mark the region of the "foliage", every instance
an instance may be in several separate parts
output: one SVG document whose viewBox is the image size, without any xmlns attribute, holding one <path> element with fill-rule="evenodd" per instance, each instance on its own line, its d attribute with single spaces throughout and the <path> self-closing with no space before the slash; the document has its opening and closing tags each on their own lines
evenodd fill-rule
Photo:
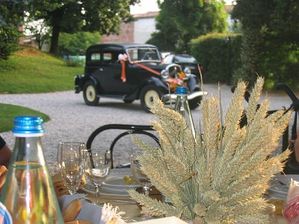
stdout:
<svg viewBox="0 0 299 224">
<path fill-rule="evenodd" d="M 224 5 L 223 1 L 213 0 L 212 1 L 194 0 L 183 1 L 177 0 L 164 0 L 163 2 L 159 1 L 160 12 L 156 19 L 157 23 L 156 27 L 158 31 L 152 34 L 151 38 L 148 42 L 156 45 L 163 51 L 189 51 L 189 41 L 193 38 L 213 31 L 217 32 L 221 32 L 225 30 L 227 25 L 226 22 L 227 15 L 224 9 Z"/>
<path fill-rule="evenodd" d="M 49 44 L 50 36 L 50 28 L 45 24 L 43 20 L 33 21 L 29 21 L 30 17 L 26 19 L 25 26 L 25 32 L 27 29 L 30 33 L 28 34 L 31 35 L 34 37 L 39 49 L 41 51 L 44 44 Z"/>
<path fill-rule="evenodd" d="M 100 38 L 100 34 L 97 32 L 93 33 L 87 32 L 76 32 L 78 33 L 71 34 L 65 33 L 61 33 L 58 46 L 60 55 L 85 55 L 85 52 L 87 48 L 91 45 L 99 42 Z"/>
<path fill-rule="evenodd" d="M 17 50 L 18 40 L 20 34 L 18 30 L 18 26 L 21 22 L 23 18 L 23 2 L 17 3 L 17 1 L 7 0 L 2 0 L 0 6 L 0 60 L 3 59 L 8 59 L 9 55 L 15 51 Z"/>
<path fill-rule="evenodd" d="M 74 75 L 83 73 L 83 67 L 67 67 L 63 61 L 59 59 L 31 48 L 26 48 L 17 52 L 6 61 L 0 61 L 0 78 L 1 82 L 0 89 L 0 93 L 26 93 L 49 92 L 67 90 L 73 89 L 74 83 Z"/>
<path fill-rule="evenodd" d="M 19 35 L 18 31 L 13 27 L 9 26 L 0 26 L 0 61 L 4 59 L 5 60 L 7 60 L 11 53 L 17 50 L 18 46 L 17 43 Z"/>
<path fill-rule="evenodd" d="M 117 0 L 113 1 L 91 0 L 80 1 L 74 0 L 54 0 L 50 1 L 46 0 L 33 0 L 29 2 L 28 9 L 32 18 L 36 20 L 43 19 L 48 26 L 51 27 L 52 32 L 51 37 L 50 53 L 57 54 L 59 36 L 60 32 L 73 33 L 80 31 L 88 31 L 92 32 L 96 31 L 102 34 L 117 33 L 119 29 L 119 25 L 121 21 L 127 21 L 131 19 L 129 8 L 131 4 L 139 1 L 137 0 Z"/>
<path fill-rule="evenodd" d="M 1 104 L 0 102 L 0 121 L 1 119 L 0 128 L 0 132 L 4 132 L 12 130 L 13 126 L 13 121 L 15 116 L 27 115 L 30 116 L 38 116 L 42 117 L 45 122 L 49 120 L 49 119 L 48 115 L 42 113 L 35 110 L 30 109 L 25 107 L 15 105 L 7 104 Z"/>
<path fill-rule="evenodd" d="M 263 195 L 269 187 L 269 182 L 273 175 L 282 171 L 283 167 L 283 162 L 288 156 L 290 152 L 288 150 L 281 155 L 269 157 L 278 145 L 279 139 L 288 124 L 291 112 L 279 111 L 267 117 L 267 112 L 269 108 L 269 100 L 264 100 L 259 108 L 257 107 L 263 84 L 263 79 L 259 78 L 251 94 L 246 113 L 248 124 L 241 128 L 239 123 L 244 111 L 244 94 L 246 87 L 244 82 L 239 82 L 224 119 L 222 117 L 219 99 L 213 97 L 202 100 L 202 134 L 197 136 L 197 141 L 194 141 L 191 131 L 187 126 L 185 121 L 179 113 L 167 108 L 160 102 L 153 111 L 159 119 L 153 124 L 160 136 L 161 149 L 154 149 L 150 146 L 140 143 L 145 152 L 139 157 L 142 171 L 149 177 L 152 183 L 169 200 L 168 204 L 150 198 L 133 190 L 129 191 L 130 196 L 143 206 L 142 213 L 158 216 L 168 216 L 175 215 L 187 220 L 192 220 L 195 224 L 256 223 L 270 223 L 266 210 L 268 206 L 267 202 Z"/>
<path fill-rule="evenodd" d="M 229 84 L 231 83 L 232 77 L 233 72 L 240 67 L 240 54 L 241 36 L 240 34 L 226 33 L 208 33 L 210 34 L 203 35 L 191 41 L 191 54 L 200 62 L 203 67 L 203 76 L 204 82 L 215 82 L 220 81 Z"/>
<path fill-rule="evenodd" d="M 299 20 L 299 2 L 291 0 L 280 1 L 278 0 L 237 0 L 237 4 L 233 11 L 233 16 L 241 22 L 243 30 L 243 39 L 241 56 L 242 66 L 240 70 L 235 75 L 235 80 L 241 78 L 248 81 L 252 84 L 258 74 L 265 76 L 267 83 L 282 82 L 286 83 L 292 87 L 299 89 L 299 56 L 299 43 L 298 39 L 299 33 L 299 25 L 297 21 Z"/>
</svg>

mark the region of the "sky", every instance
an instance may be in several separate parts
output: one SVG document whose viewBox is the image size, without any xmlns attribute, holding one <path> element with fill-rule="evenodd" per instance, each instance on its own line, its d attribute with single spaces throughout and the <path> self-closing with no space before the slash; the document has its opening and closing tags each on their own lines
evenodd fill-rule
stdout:
<svg viewBox="0 0 299 224">
<path fill-rule="evenodd" d="M 158 11 L 159 9 L 157 4 L 157 0 L 141 0 L 139 4 L 135 4 L 134 6 L 131 6 L 131 12 L 132 14 L 136 14 L 143 13 L 151 11 Z M 226 3 L 230 3 L 234 0 L 225 0 Z"/>
</svg>

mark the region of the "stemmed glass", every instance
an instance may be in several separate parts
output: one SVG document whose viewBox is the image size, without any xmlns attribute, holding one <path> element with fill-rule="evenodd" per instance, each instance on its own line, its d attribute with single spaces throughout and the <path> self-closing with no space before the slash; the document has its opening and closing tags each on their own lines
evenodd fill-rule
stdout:
<svg viewBox="0 0 299 224">
<path fill-rule="evenodd" d="M 58 151 L 57 158 L 62 177 L 63 177 L 65 185 L 67 188 L 70 194 L 75 194 L 79 188 L 82 179 L 83 171 L 83 157 L 82 153 L 85 148 L 85 144 L 80 142 L 60 142 L 58 146 Z"/>
<path fill-rule="evenodd" d="M 109 151 L 103 150 L 92 149 L 90 153 L 91 159 L 87 164 L 90 165 L 86 168 L 85 173 L 89 178 L 92 183 L 95 187 L 96 191 L 96 204 L 99 204 L 99 200 L 100 192 L 101 187 L 106 178 L 109 174 L 111 166 L 111 160 L 110 156 Z"/>
</svg>

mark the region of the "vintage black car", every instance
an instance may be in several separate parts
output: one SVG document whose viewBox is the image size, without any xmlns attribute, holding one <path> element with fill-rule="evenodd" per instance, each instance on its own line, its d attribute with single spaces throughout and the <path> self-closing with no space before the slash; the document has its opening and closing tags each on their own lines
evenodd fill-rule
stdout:
<svg viewBox="0 0 299 224">
<path fill-rule="evenodd" d="M 179 65 L 173 64 L 162 64 L 161 56 L 158 50 L 155 46 L 147 44 L 110 44 L 106 43 L 93 45 L 88 48 L 86 52 L 86 61 L 84 74 L 75 76 L 75 92 L 79 94 L 82 90 L 84 100 L 87 105 L 97 105 L 101 96 L 120 98 L 126 103 L 131 103 L 135 100 L 140 99 L 143 110 L 148 111 L 152 107 L 155 99 L 162 98 L 168 100 L 173 99 L 173 94 L 177 85 L 184 85 L 188 86 L 190 95 L 188 97 L 191 110 L 196 108 L 200 102 L 202 93 L 198 84 L 198 79 L 195 75 L 184 73 Z"/>
<path fill-rule="evenodd" d="M 201 64 L 191 55 L 187 54 L 174 54 L 170 53 L 166 55 L 163 60 L 164 63 L 169 64 L 173 63 L 181 65 L 182 69 L 186 72 L 189 72 L 200 77 L 200 72 L 203 72 L 203 68 Z M 186 70 L 189 69 L 190 71 Z"/>
</svg>

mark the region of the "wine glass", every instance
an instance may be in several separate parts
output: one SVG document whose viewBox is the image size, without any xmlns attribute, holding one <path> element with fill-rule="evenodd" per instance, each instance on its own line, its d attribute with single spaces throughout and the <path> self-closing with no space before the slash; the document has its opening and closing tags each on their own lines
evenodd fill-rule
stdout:
<svg viewBox="0 0 299 224">
<path fill-rule="evenodd" d="M 95 187 L 96 199 L 96 204 L 99 204 L 100 191 L 102 184 L 105 180 L 106 178 L 109 174 L 111 166 L 111 160 L 110 156 L 109 151 L 103 150 L 92 149 L 90 153 L 90 161 L 91 162 L 85 163 L 89 165 L 85 173 L 89 178 L 89 179 Z"/>
<path fill-rule="evenodd" d="M 138 153 L 132 153 L 131 156 L 131 167 L 130 165 L 132 175 L 137 183 L 141 185 L 143 189 L 144 194 L 148 196 L 149 196 L 150 190 L 150 189 L 152 185 L 148 177 L 143 173 L 141 169 L 141 165 L 138 159 Z"/>
<path fill-rule="evenodd" d="M 79 188 L 82 179 L 83 171 L 83 158 L 82 153 L 85 148 L 85 144 L 80 142 L 60 142 L 58 146 L 58 151 L 57 158 L 62 177 L 63 177 L 65 186 L 66 186 L 70 194 L 75 194 Z"/>
</svg>

